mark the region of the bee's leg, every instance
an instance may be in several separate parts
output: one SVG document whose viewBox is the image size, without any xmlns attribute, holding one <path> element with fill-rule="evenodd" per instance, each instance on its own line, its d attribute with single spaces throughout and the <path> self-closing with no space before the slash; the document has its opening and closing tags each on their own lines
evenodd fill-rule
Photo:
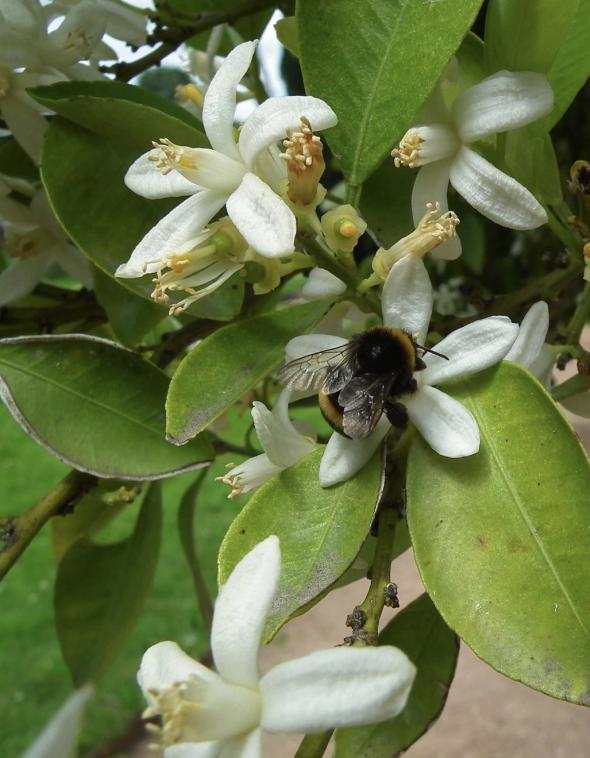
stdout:
<svg viewBox="0 0 590 758">
<path fill-rule="evenodd" d="M 425 369 L 426 365 L 422 358 L 416 356 L 415 363 L 415 371 L 420 371 Z"/>
<path fill-rule="evenodd" d="M 394 427 L 402 429 L 406 427 L 409 422 L 409 418 L 406 407 L 401 403 L 388 401 L 385 406 L 385 413 L 389 421 Z"/>
</svg>

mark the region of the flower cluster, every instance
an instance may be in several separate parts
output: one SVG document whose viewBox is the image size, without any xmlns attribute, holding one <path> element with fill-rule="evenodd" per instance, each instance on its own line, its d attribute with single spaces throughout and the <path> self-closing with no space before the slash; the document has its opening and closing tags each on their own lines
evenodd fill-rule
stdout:
<svg viewBox="0 0 590 758">
<path fill-rule="evenodd" d="M 61 0 L 45 4 L 37 0 L 1 0 L 0 5 L 0 114 L 11 134 L 36 165 L 40 164 L 42 144 L 47 127 L 48 110 L 36 103 L 27 92 L 29 88 L 71 80 L 91 80 L 104 78 L 98 68 L 98 61 L 117 58 L 116 53 L 102 40 L 105 33 L 135 45 L 144 44 L 146 36 L 146 18 L 135 9 L 113 0 Z M 2 177 L 0 181 L 0 221 L 5 241 L 4 250 L 10 263 L 0 276 L 0 305 L 8 304 L 31 292 L 50 267 L 55 264 L 86 287 L 92 287 L 92 278 L 88 262 L 64 234 L 50 207 L 44 190 L 40 186 L 10 177 Z M 18 192 L 18 200 L 11 196 Z"/>
</svg>

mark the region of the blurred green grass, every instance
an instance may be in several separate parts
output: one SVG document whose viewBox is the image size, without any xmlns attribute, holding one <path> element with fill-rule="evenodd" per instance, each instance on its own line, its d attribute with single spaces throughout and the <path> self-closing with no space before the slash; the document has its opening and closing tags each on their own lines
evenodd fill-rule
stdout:
<svg viewBox="0 0 590 758">
<path fill-rule="evenodd" d="M 4 758 L 16 758 L 35 737 L 71 691 L 72 685 L 62 658 L 54 629 L 53 594 L 55 567 L 52 553 L 50 525 L 46 525 L 15 566 L 0 584 L 0 706 L 2 725 L 0 732 L 0 755 Z M 185 474 L 163 483 L 164 522 L 162 547 L 154 584 L 139 622 L 128 640 L 124 651 L 98 686 L 96 696 L 88 708 L 82 739 L 82 752 L 91 750 L 120 734 L 144 706 L 135 678 L 141 656 L 148 646 L 164 639 L 174 639 L 191 654 L 198 657 L 208 650 L 208 642 L 199 613 L 192 582 L 177 534 L 176 517 L 179 499 L 196 474 Z M 15 515 L 32 506 L 66 474 L 68 469 L 27 437 L 4 408 L 0 406 L 0 515 Z M 216 586 L 216 559 L 219 545 L 229 524 L 243 503 L 227 500 L 227 488 L 214 480 L 224 469 L 229 457 L 220 457 L 208 472 L 199 497 L 196 521 L 197 549 L 211 592 Z M 136 503 L 127 507 L 101 534 L 100 540 L 122 538 L 131 532 L 137 513 Z"/>
</svg>

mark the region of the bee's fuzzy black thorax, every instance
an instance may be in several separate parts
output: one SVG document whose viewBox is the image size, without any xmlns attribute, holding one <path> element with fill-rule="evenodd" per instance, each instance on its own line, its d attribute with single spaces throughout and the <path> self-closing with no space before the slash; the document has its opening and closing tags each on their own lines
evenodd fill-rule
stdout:
<svg viewBox="0 0 590 758">
<path fill-rule="evenodd" d="M 416 367 L 416 349 L 414 341 L 407 333 L 399 329 L 384 327 L 377 327 L 356 337 L 358 342 L 357 361 L 361 373 L 385 374 L 395 371 L 412 374 Z"/>
</svg>

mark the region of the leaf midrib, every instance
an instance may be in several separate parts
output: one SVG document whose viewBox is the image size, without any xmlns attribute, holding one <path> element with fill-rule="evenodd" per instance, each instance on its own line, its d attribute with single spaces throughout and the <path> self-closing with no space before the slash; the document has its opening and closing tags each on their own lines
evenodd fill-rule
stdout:
<svg viewBox="0 0 590 758">
<path fill-rule="evenodd" d="M 358 181 L 357 176 L 358 166 L 360 162 L 361 152 L 361 146 L 364 146 L 364 140 L 370 118 L 373 103 L 377 96 L 377 93 L 386 63 L 388 60 L 398 29 L 408 5 L 404 4 L 401 8 L 399 15 L 393 29 L 380 64 L 374 81 L 374 85 L 369 92 L 369 96 L 366 107 L 364 108 L 359 131 L 359 137 L 356 146 L 353 159 L 350 180 L 351 185 L 356 185 Z"/>
<path fill-rule="evenodd" d="M 479 427 L 492 457 L 519 513 L 531 536 L 533 541 L 553 576 L 567 603 L 573 615 L 586 636 L 590 638 L 590 631 L 586 626 L 578 612 L 570 595 L 542 541 L 539 537 L 517 490 L 508 476 L 503 467 L 500 454 L 493 442 L 493 437 L 489 431 L 484 414 L 478 413 L 477 418 Z M 471 394 L 469 399 L 476 409 L 479 405 Z"/>
<path fill-rule="evenodd" d="M 157 437 L 160 442 L 164 442 L 163 431 L 162 435 L 153 427 L 149 426 L 137 419 L 122 412 L 114 407 L 106 405 L 88 396 L 81 394 L 72 388 L 62 384 L 43 375 L 8 361 L 4 359 L 0 359 L 0 364 L 21 372 L 37 380 L 47 383 L 86 402 L 121 418 L 149 432 Z M 12 395 L 13 390 L 7 382 Z"/>
</svg>

